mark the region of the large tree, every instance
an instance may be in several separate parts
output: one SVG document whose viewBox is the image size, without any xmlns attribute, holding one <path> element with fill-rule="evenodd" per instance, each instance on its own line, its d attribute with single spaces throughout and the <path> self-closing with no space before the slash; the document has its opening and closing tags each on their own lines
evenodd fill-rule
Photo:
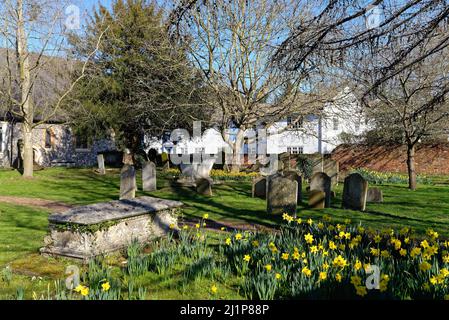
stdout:
<svg viewBox="0 0 449 320">
<path fill-rule="evenodd" d="M 182 1 L 176 8 L 187 8 L 187 10 L 175 10 L 171 16 L 176 26 L 174 34 L 181 37 L 189 46 L 189 57 L 200 72 L 210 94 L 204 102 L 216 111 L 213 124 L 219 128 L 224 139 L 233 151 L 232 168 L 237 171 L 240 169 L 243 144 L 246 130 L 253 128 L 263 122 L 267 127 L 288 115 L 297 114 L 292 123 L 301 122 L 301 116 L 310 112 L 335 96 L 335 92 L 328 88 L 338 86 L 337 82 L 325 81 L 326 71 L 319 67 L 310 68 L 307 73 L 285 72 L 271 62 L 273 53 L 287 36 L 297 19 L 310 15 L 312 8 L 299 12 L 297 1 L 243 0 L 230 1 L 220 0 L 200 2 L 190 2 Z M 233 127 L 233 132 L 229 132 L 229 127 Z"/>
<path fill-rule="evenodd" d="M 144 136 L 159 136 L 166 131 L 179 127 L 190 128 L 194 120 L 201 115 L 197 96 L 202 93 L 201 82 L 193 68 L 189 65 L 184 48 L 169 37 L 164 14 L 154 1 L 131 0 L 125 1 L 117 0 L 112 3 L 110 10 L 101 5 L 90 18 L 83 34 L 74 36 L 71 40 L 77 60 L 83 60 L 91 50 L 99 33 L 106 30 L 97 53 L 87 67 L 86 76 L 78 85 L 69 105 L 72 122 L 78 129 L 97 136 L 113 133 L 119 146 L 129 149 L 134 155 L 143 152 Z M 75 73 L 74 78 L 79 76 Z"/>
<path fill-rule="evenodd" d="M 380 132 L 383 141 L 398 142 L 405 146 L 407 153 L 407 164 L 409 179 L 409 188 L 414 191 L 417 186 L 417 172 L 415 164 L 415 153 L 417 144 L 431 139 L 447 137 L 447 128 L 449 117 L 449 103 L 447 99 L 449 95 L 449 48 L 445 47 L 440 53 L 429 56 L 403 70 L 376 87 L 370 94 L 365 96 L 364 101 L 368 110 L 374 121 L 376 131 Z M 355 65 L 358 85 L 362 84 L 362 92 L 371 87 L 380 66 L 395 59 L 395 47 L 402 44 L 395 41 L 391 41 L 379 48 L 375 58 L 366 59 L 366 55 L 360 56 Z M 436 39 L 430 38 L 421 44 L 416 54 L 420 54 L 433 44 Z M 404 63 L 408 63 L 410 59 L 414 59 L 414 55 L 410 55 L 408 59 L 403 60 L 399 67 Z"/>
<path fill-rule="evenodd" d="M 76 65 L 65 59 L 66 53 L 67 19 L 69 18 L 65 13 L 69 1 L 49 0 L 7 0 L 0 2 L 0 39 L 4 47 L 0 75 L 0 87 L 1 99 L 10 113 L 22 123 L 23 149 L 23 177 L 33 177 L 33 129 L 40 125 L 60 116 L 62 104 L 75 85 L 84 75 L 83 63 Z M 66 76 L 69 70 L 77 65 L 79 69 L 78 76 L 71 80 Z M 100 39 L 98 36 L 91 52 L 87 55 L 87 59 L 94 53 Z M 74 19 L 81 19 L 79 15 Z"/>
</svg>

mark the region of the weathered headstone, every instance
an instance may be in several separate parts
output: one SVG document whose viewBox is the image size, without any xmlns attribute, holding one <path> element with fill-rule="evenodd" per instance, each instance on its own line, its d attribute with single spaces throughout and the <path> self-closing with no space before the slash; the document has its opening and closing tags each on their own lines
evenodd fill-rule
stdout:
<svg viewBox="0 0 449 320">
<path fill-rule="evenodd" d="M 254 179 L 252 186 L 252 196 L 253 198 L 257 198 L 266 199 L 267 177 L 262 177 Z"/>
<path fill-rule="evenodd" d="M 325 206 L 326 208 L 330 208 L 331 200 L 331 178 L 326 174 L 322 172 L 317 172 L 311 177 L 310 186 L 310 191 L 316 190 L 321 191 L 325 193 Z"/>
<path fill-rule="evenodd" d="M 213 183 L 211 179 L 205 178 L 200 178 L 196 180 L 196 190 L 198 194 L 208 196 L 212 196 L 212 185 Z"/>
<path fill-rule="evenodd" d="M 154 162 L 149 161 L 144 163 L 142 170 L 142 179 L 143 191 L 147 191 L 151 192 L 152 191 L 156 191 L 157 188 L 156 183 L 157 182 L 156 175 L 156 166 Z"/>
<path fill-rule="evenodd" d="M 134 199 L 136 190 L 137 189 L 136 182 L 135 168 L 133 166 L 129 165 L 124 165 L 122 169 L 121 168 L 120 183 L 120 200 L 127 199 Z"/>
<path fill-rule="evenodd" d="M 122 161 L 124 165 L 134 165 L 134 157 L 130 150 L 129 149 L 125 149 L 124 154 L 123 152 L 123 157 Z"/>
<path fill-rule="evenodd" d="M 343 197 L 342 206 L 343 208 L 364 211 L 366 207 L 367 194 L 368 190 L 368 183 L 361 175 L 357 173 L 353 173 L 346 177 L 344 181 Z"/>
<path fill-rule="evenodd" d="M 294 181 L 297 181 L 298 185 L 297 196 L 297 202 L 299 205 L 302 201 L 302 177 L 295 171 L 285 171 L 283 175 L 287 178 Z"/>
<path fill-rule="evenodd" d="M 298 184 L 297 182 L 281 176 L 277 174 L 272 176 L 268 177 L 267 182 L 267 210 L 268 214 L 280 214 L 287 213 L 292 215 L 296 215 L 297 203 Z"/>
<path fill-rule="evenodd" d="M 102 175 L 106 174 L 105 166 L 104 155 L 102 154 L 98 154 L 97 156 L 98 168 L 98 172 Z"/>
<path fill-rule="evenodd" d="M 325 192 L 317 190 L 311 190 L 309 193 L 309 199 L 308 204 L 310 208 L 315 209 L 324 209 L 325 207 L 325 202 L 326 196 Z"/>
<path fill-rule="evenodd" d="M 368 188 L 367 198 L 367 202 L 380 203 L 384 202 L 383 201 L 383 193 L 381 189 L 377 188 Z"/>
</svg>

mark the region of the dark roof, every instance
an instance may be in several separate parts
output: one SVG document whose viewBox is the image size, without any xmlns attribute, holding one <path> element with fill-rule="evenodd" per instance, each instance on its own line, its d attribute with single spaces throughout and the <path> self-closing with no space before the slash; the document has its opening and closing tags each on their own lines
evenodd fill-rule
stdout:
<svg viewBox="0 0 449 320">
<path fill-rule="evenodd" d="M 35 107 L 35 121 L 40 121 L 44 120 L 49 123 L 60 123 L 65 122 L 65 118 L 64 110 L 60 109 L 55 115 L 49 117 L 54 106 L 63 92 L 67 89 L 70 82 L 69 77 L 75 65 L 73 61 L 58 57 L 46 56 L 44 55 L 40 57 L 35 53 L 30 53 L 30 67 L 35 69 L 32 72 L 33 84 L 32 97 Z M 17 92 L 13 93 L 14 99 L 19 97 L 18 93 L 19 87 L 17 81 L 18 73 L 16 63 L 16 54 L 14 50 L 8 50 L 0 47 L 0 120 L 8 120 L 8 104 L 6 96 L 1 92 L 9 87 L 9 74 L 8 70 L 11 69 L 13 76 L 13 89 Z M 15 106 L 12 110 L 18 111 L 20 106 Z M 15 116 L 15 120 L 19 122 L 21 121 L 20 117 Z M 8 69 L 8 54 L 11 67 Z M 37 61 L 39 61 L 39 66 L 35 68 Z"/>
</svg>

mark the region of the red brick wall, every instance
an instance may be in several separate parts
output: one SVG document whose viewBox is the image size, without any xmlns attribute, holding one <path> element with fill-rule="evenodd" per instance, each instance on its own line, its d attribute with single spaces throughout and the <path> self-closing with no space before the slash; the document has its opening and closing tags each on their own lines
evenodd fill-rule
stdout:
<svg viewBox="0 0 449 320">
<path fill-rule="evenodd" d="M 332 154 L 332 158 L 340 163 L 340 171 L 346 171 L 352 168 L 363 168 L 383 172 L 398 172 L 407 173 L 406 158 L 406 147 L 398 145 L 394 146 L 343 145 L 336 148 Z M 449 174 L 449 143 L 441 143 L 437 144 L 420 145 L 417 147 L 415 159 L 418 174 L 424 174 L 428 175 L 435 174 Z"/>
</svg>

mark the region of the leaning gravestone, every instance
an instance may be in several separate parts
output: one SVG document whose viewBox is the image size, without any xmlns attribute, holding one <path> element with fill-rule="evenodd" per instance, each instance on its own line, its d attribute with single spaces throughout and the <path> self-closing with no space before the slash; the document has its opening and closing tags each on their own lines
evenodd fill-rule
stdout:
<svg viewBox="0 0 449 320">
<path fill-rule="evenodd" d="M 367 197 L 367 202 L 380 203 L 384 202 L 383 201 L 383 193 L 381 189 L 377 188 L 368 188 Z"/>
<path fill-rule="evenodd" d="M 287 178 L 294 181 L 297 181 L 298 185 L 297 199 L 297 203 L 300 204 L 302 201 L 302 177 L 295 171 L 285 171 L 283 175 Z"/>
<path fill-rule="evenodd" d="M 353 173 L 346 177 L 344 181 L 342 208 L 349 209 L 364 211 L 366 207 L 367 194 L 368 190 L 368 183 L 361 175 L 357 173 Z"/>
<path fill-rule="evenodd" d="M 317 190 L 311 190 L 309 193 L 309 200 L 308 204 L 311 209 L 324 209 L 325 207 L 325 202 L 326 196 L 325 192 Z"/>
<path fill-rule="evenodd" d="M 144 163 L 142 170 L 142 179 L 143 191 L 147 191 L 151 192 L 152 191 L 156 191 L 157 187 L 156 186 L 157 179 L 156 178 L 156 164 L 150 161 L 148 161 Z"/>
<path fill-rule="evenodd" d="M 120 180 L 120 200 L 127 199 L 134 199 L 135 197 L 135 193 L 137 188 L 136 185 L 136 179 L 135 170 L 133 166 L 131 165 L 125 164 L 122 169 L 121 171 Z"/>
<path fill-rule="evenodd" d="M 163 236 L 174 230 L 178 230 L 177 221 L 177 212 L 183 204 L 179 202 L 151 197 L 142 197 L 131 200 L 113 201 L 74 208 L 62 213 L 55 213 L 49 216 L 49 233 L 44 239 L 45 247 L 40 249 L 41 254 L 48 256 L 60 256 L 81 259 L 85 262 L 91 258 L 125 248 L 136 240 L 140 243 L 145 243 Z"/>
<path fill-rule="evenodd" d="M 331 198 L 331 178 L 326 174 L 322 172 L 317 172 L 311 177 L 310 188 L 311 191 L 316 190 L 321 191 L 325 193 L 325 206 L 326 208 L 330 208 Z"/>
<path fill-rule="evenodd" d="M 200 178 L 196 180 L 196 190 L 198 194 L 208 196 L 212 196 L 212 185 L 213 183 L 211 179 L 205 178 Z"/>
<path fill-rule="evenodd" d="M 105 168 L 105 164 L 104 155 L 102 154 L 98 154 L 97 157 L 98 166 L 98 170 L 101 175 L 104 175 L 106 173 Z"/>
<path fill-rule="evenodd" d="M 297 203 L 298 184 L 297 181 L 293 181 L 280 175 L 276 174 L 268 177 L 267 182 L 267 210 L 268 214 L 280 214 L 287 213 L 292 215 L 296 215 Z"/>
<path fill-rule="evenodd" d="M 257 198 L 266 199 L 267 179 L 266 177 L 259 177 L 261 178 L 257 178 L 253 181 L 252 188 L 252 196 L 253 198 Z"/>
</svg>

